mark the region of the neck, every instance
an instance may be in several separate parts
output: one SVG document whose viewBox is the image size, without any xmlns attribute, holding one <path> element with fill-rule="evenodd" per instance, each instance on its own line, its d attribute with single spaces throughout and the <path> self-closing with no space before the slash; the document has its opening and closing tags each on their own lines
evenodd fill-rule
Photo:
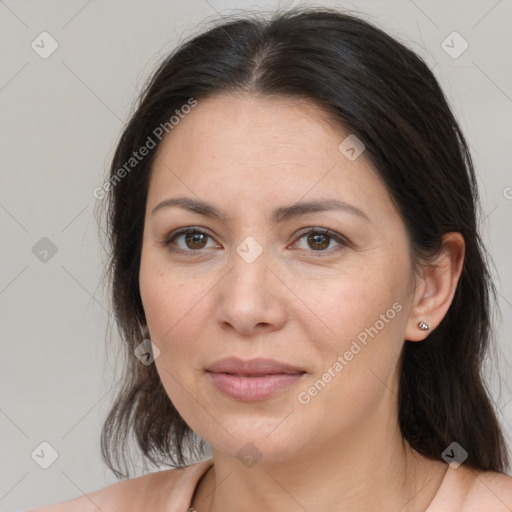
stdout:
<svg viewBox="0 0 512 512">
<path fill-rule="evenodd" d="M 348 434 L 344 431 L 342 439 L 334 439 L 326 446 L 310 446 L 310 450 L 279 461 L 261 461 L 249 468 L 239 460 L 213 449 L 214 467 L 207 474 L 201 483 L 191 506 L 199 512 L 233 512 L 242 508 L 246 512 L 292 510 L 314 512 L 329 510 L 360 512 L 371 510 L 410 512 L 425 512 L 438 490 L 447 468 L 446 464 L 423 457 L 408 445 L 397 426 L 390 431 L 382 428 L 380 436 L 376 437 L 374 429 L 371 436 L 366 429 Z"/>
</svg>

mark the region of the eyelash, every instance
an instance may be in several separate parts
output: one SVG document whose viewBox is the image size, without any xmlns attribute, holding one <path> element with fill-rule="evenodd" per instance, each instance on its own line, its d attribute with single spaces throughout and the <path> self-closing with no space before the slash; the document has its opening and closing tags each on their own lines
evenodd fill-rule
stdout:
<svg viewBox="0 0 512 512">
<path fill-rule="evenodd" d="M 345 247 L 349 247 L 352 245 L 348 240 L 337 233 L 327 228 L 313 228 L 306 228 L 298 232 L 296 242 L 305 236 L 311 234 L 316 235 L 318 234 L 325 235 L 339 243 L 340 247 L 327 250 L 306 250 L 307 252 L 316 253 L 313 257 L 323 257 L 322 253 L 330 255 Z M 170 248 L 171 244 L 175 239 L 184 234 L 202 234 L 212 239 L 211 235 L 201 229 L 194 227 L 184 227 L 176 230 L 167 235 L 159 244 L 166 247 L 172 252 L 189 256 L 195 256 L 200 255 L 204 249 L 194 250 L 185 250 L 178 248 Z"/>
</svg>

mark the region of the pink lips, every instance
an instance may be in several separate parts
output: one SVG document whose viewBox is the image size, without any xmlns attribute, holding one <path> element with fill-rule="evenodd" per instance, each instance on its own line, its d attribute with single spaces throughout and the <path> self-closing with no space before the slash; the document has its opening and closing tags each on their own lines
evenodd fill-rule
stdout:
<svg viewBox="0 0 512 512">
<path fill-rule="evenodd" d="M 255 359 L 244 361 L 237 358 L 227 358 L 215 362 L 207 368 L 207 372 L 216 388 L 224 394 L 239 401 L 252 401 L 263 400 L 297 382 L 306 372 L 296 367 L 270 359 Z"/>
</svg>

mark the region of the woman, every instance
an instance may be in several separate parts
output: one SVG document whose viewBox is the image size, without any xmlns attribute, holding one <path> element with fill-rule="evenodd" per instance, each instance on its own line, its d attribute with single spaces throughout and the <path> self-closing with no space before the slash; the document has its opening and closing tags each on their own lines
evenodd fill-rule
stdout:
<svg viewBox="0 0 512 512">
<path fill-rule="evenodd" d="M 147 461 L 180 466 L 118 483 L 43 511 L 130 510 L 219 512 L 232 510 L 383 511 L 507 511 L 512 509 L 512 480 L 504 437 L 480 373 L 489 342 L 492 285 L 477 228 L 478 195 L 473 167 L 465 139 L 431 71 L 414 53 L 371 24 L 341 12 L 325 9 L 295 9 L 267 19 L 251 16 L 227 21 L 184 43 L 161 64 L 149 82 L 117 148 L 103 193 L 110 194 L 108 218 L 114 308 L 128 355 L 124 386 L 104 425 L 102 447 L 105 460 L 118 477 L 130 478 L 122 445 L 132 432 Z M 199 462 L 206 441 L 211 447 L 213 457 Z"/>
</svg>

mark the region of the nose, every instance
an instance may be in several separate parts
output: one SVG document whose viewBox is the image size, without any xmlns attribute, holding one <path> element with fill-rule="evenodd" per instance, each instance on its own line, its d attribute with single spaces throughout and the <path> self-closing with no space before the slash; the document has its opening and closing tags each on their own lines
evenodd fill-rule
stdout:
<svg viewBox="0 0 512 512">
<path fill-rule="evenodd" d="M 249 263 L 237 255 L 235 255 L 232 268 L 217 286 L 217 320 L 223 329 L 229 329 L 245 336 L 270 332 L 282 328 L 286 320 L 286 310 L 285 305 L 286 293 L 290 293 L 275 271 L 264 251 L 256 260 Z"/>
</svg>

